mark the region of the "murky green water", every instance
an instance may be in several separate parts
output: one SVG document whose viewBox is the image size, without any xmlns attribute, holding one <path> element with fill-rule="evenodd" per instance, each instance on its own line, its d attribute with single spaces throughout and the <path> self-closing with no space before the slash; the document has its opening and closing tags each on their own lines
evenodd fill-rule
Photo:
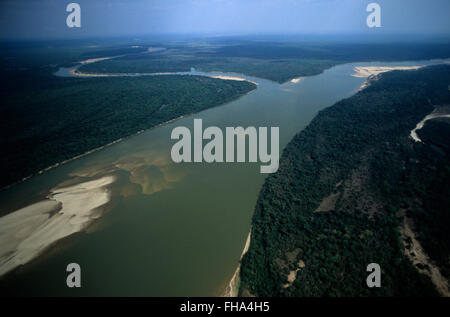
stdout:
<svg viewBox="0 0 450 317">
<path fill-rule="evenodd" d="M 351 76 L 354 67 L 361 65 L 389 65 L 389 63 L 366 63 L 336 66 L 320 75 L 307 78 L 298 83 L 279 84 L 265 80 L 243 76 L 259 84 L 256 90 L 234 102 L 187 117 L 132 137 L 99 151 L 56 168 L 0 193 L 0 204 L 3 210 L 22 207 L 45 196 L 51 188 L 62 182 L 75 177 L 94 177 L 113 174 L 119 179 L 112 185 L 113 198 L 107 207 L 108 212 L 85 232 L 77 234 L 59 243 L 44 255 L 15 272 L 0 284 L 1 290 L 12 294 L 55 295 L 95 295 L 200 296 L 220 295 L 235 271 L 250 227 L 251 219 L 258 193 L 264 181 L 264 175 L 259 173 L 259 163 L 223 163 L 219 164 L 193 163 L 176 164 L 171 161 L 170 150 L 174 143 L 169 136 L 175 126 L 186 126 L 193 130 L 193 118 L 203 118 L 203 127 L 280 126 L 280 151 L 294 135 L 305 127 L 320 110 L 356 93 L 365 79 Z M 66 285 L 66 265 L 72 262 L 80 263 L 82 271 L 82 288 L 69 290 Z M 425 63 L 392 63 L 390 65 L 416 65 Z"/>
</svg>

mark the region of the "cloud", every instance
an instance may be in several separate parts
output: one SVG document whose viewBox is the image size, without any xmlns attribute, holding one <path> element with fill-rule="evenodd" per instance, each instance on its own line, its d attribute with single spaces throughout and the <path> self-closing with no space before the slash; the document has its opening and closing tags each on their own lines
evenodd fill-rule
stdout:
<svg viewBox="0 0 450 317">
<path fill-rule="evenodd" d="M 354 33 L 369 32 L 365 22 L 368 13 L 365 9 L 368 3 L 373 2 L 368 0 L 76 0 L 82 7 L 82 28 L 69 30 L 65 25 L 66 14 L 65 9 L 66 2 L 54 0 L 8 0 L 0 2 L 0 37 L 44 37 L 99 36 L 134 34 L 177 33 L 237 34 L 242 33 L 305 33 L 309 34 L 338 33 Z M 433 6 L 429 5 L 427 0 L 376 0 L 382 8 L 383 33 L 450 33 L 450 20 L 447 15 L 450 10 L 450 0 L 433 0 Z"/>
</svg>

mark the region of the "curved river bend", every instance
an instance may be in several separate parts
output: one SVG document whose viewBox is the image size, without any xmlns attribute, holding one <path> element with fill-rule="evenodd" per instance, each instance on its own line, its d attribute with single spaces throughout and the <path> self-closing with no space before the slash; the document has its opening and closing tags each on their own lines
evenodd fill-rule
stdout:
<svg viewBox="0 0 450 317">
<path fill-rule="evenodd" d="M 104 207 L 105 214 L 85 230 L 61 241 L 37 258 L 8 276 L 0 285 L 10 293 L 33 295 L 74 295 L 171 296 L 206 296 L 221 295 L 235 272 L 249 231 L 253 209 L 265 176 L 259 172 L 260 163 L 223 163 L 219 164 L 191 163 L 176 164 L 171 161 L 170 150 L 174 142 L 170 138 L 172 128 L 184 125 L 192 130 L 194 117 L 203 119 L 203 126 L 233 127 L 240 126 L 280 126 L 280 152 L 296 133 L 302 130 L 320 110 L 356 93 L 366 79 L 352 76 L 355 66 L 394 66 L 427 65 L 431 62 L 398 62 L 394 63 L 356 63 L 336 66 L 319 75 L 280 84 L 258 78 L 234 74 L 230 75 L 258 83 L 257 89 L 235 101 L 166 124 L 131 137 L 98 151 L 57 167 L 1 192 L 0 201 L 3 210 L 15 210 L 45 198 L 54 187 L 114 176 L 115 181 L 108 186 L 112 200 Z M 82 288 L 70 290 L 66 285 L 66 265 L 73 262 L 80 264 L 82 273 Z M 206 74 L 193 71 L 189 73 L 210 76 L 223 74 Z M 64 68 L 59 75 L 71 75 Z"/>
</svg>

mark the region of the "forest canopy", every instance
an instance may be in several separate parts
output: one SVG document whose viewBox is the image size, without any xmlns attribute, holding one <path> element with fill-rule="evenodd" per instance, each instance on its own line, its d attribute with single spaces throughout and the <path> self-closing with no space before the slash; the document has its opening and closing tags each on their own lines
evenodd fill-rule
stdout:
<svg viewBox="0 0 450 317">
<path fill-rule="evenodd" d="M 438 105 L 450 104 L 450 66 L 434 66 L 412 71 L 395 71 L 383 74 L 379 80 L 373 80 L 368 88 L 320 112 L 307 128 L 297 134 L 284 150 L 277 173 L 268 177 L 259 195 L 254 214 L 250 247 L 242 261 L 240 294 L 244 296 L 254 295 L 263 296 L 433 296 L 438 294 L 429 277 L 428 267 L 415 267 L 406 255 L 400 233 L 404 213 L 417 224 L 417 235 L 428 255 L 437 262 L 443 275 L 449 278 L 450 235 L 447 229 L 450 224 L 449 205 L 450 191 L 448 181 L 450 170 L 448 150 L 436 148 L 445 143 L 442 136 L 449 128 L 441 122 L 428 127 L 424 132 L 429 139 L 436 139 L 434 143 L 415 143 L 409 136 L 411 130 Z M 382 268 L 382 287 L 371 289 L 366 286 L 367 264 L 375 262 Z M 288 281 L 289 274 L 294 275 L 294 280 Z"/>
</svg>

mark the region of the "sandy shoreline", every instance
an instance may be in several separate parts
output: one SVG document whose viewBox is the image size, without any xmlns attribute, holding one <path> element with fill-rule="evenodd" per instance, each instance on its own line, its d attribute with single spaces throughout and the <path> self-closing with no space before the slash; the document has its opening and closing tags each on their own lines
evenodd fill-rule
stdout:
<svg viewBox="0 0 450 317">
<path fill-rule="evenodd" d="M 364 78 L 368 79 L 360 86 L 359 91 L 360 91 L 366 88 L 370 85 L 371 81 L 378 79 L 380 74 L 391 71 L 396 70 L 416 70 L 426 66 L 369 66 L 365 67 L 361 66 L 354 67 L 353 77 Z"/>
<path fill-rule="evenodd" d="M 377 75 L 382 73 L 391 71 L 396 70 L 416 70 L 421 68 L 425 66 L 368 66 L 366 67 L 358 66 L 354 68 L 355 73 L 351 76 L 355 77 L 359 77 L 362 78 L 369 77 L 373 75 Z"/>
<path fill-rule="evenodd" d="M 120 55 L 118 56 L 108 57 L 94 58 L 78 62 L 79 65 L 72 68 L 69 72 L 72 76 L 77 77 L 130 77 L 149 76 L 172 75 L 184 75 L 179 72 L 167 72 L 145 73 L 85 73 L 78 70 L 81 66 L 98 62 L 118 58 L 126 55 Z M 224 80 L 245 81 L 258 85 L 259 84 L 255 82 L 241 77 L 228 75 L 224 74 L 225 75 L 200 75 L 206 77 L 220 79 Z M 166 48 L 149 48 L 147 52 L 155 52 L 160 50 L 164 50 Z M 298 82 L 303 78 L 292 79 L 292 82 Z"/>
<path fill-rule="evenodd" d="M 240 280 L 240 262 L 245 254 L 247 253 L 250 245 L 251 239 L 251 229 L 250 227 L 250 231 L 247 237 L 245 245 L 242 253 L 240 259 L 238 266 L 223 294 L 221 297 L 236 297 L 238 296 Z"/>
<path fill-rule="evenodd" d="M 153 76 L 174 75 L 181 76 L 185 76 L 190 74 L 182 74 L 175 72 L 167 72 L 145 73 L 88 73 L 80 72 L 77 67 L 69 71 L 72 76 L 85 78 L 94 77 L 98 77 L 102 78 L 107 77 L 134 77 Z M 224 80 L 243 81 L 249 82 L 258 85 L 258 83 L 245 78 L 235 76 L 223 75 L 199 75 L 197 76 L 202 76 L 212 78 Z M 194 75 L 196 74 L 191 74 Z"/>
<path fill-rule="evenodd" d="M 48 198 L 12 212 L 0 218 L 0 276 L 34 259 L 57 241 L 83 230 L 102 215 L 101 207 L 107 204 L 111 198 L 111 194 L 107 186 L 115 181 L 115 176 L 104 176 L 100 178 L 65 187 L 56 187 L 51 190 Z"/>
<path fill-rule="evenodd" d="M 259 84 L 255 82 L 244 78 L 234 76 L 220 75 L 212 75 L 210 76 L 205 76 L 207 77 L 219 79 L 226 80 L 242 81 L 246 81 L 252 83 L 256 85 L 258 85 Z"/>
<path fill-rule="evenodd" d="M 295 84 L 300 82 L 305 78 L 303 77 L 297 77 L 299 78 L 294 78 L 290 80 L 291 83 L 295 83 Z"/>
</svg>

